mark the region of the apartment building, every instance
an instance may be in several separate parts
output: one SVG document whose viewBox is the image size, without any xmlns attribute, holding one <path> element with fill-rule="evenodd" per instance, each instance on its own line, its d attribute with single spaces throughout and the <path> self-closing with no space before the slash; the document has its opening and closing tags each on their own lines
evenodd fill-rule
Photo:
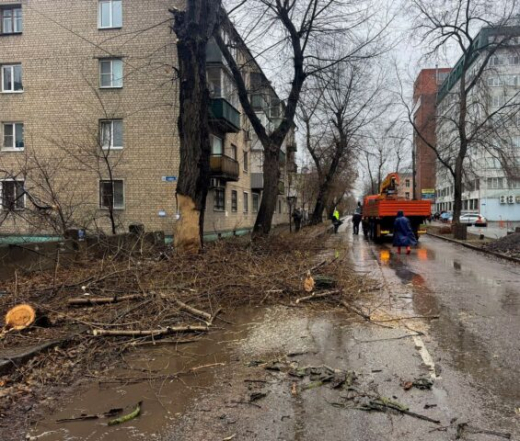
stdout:
<svg viewBox="0 0 520 441">
<path fill-rule="evenodd" d="M 471 81 L 482 67 L 480 79 L 468 98 L 468 118 L 467 125 L 469 133 L 476 134 L 469 146 L 467 158 L 464 164 L 463 205 L 463 212 L 479 212 L 490 220 L 520 220 L 520 182 L 518 172 L 518 161 L 520 157 L 520 120 L 519 116 L 520 102 L 520 27 L 516 26 L 483 28 L 475 38 L 475 54 L 467 74 L 467 81 Z M 454 126 L 458 113 L 459 88 L 463 61 L 461 57 L 439 90 L 437 98 L 437 147 L 442 153 L 458 147 L 458 135 Z M 454 190 L 452 175 L 438 160 L 436 175 L 436 211 L 449 211 L 453 210 Z M 508 43 L 499 47 L 484 67 L 488 45 L 505 41 Z"/>
<path fill-rule="evenodd" d="M 171 235 L 177 216 L 175 193 L 180 160 L 177 122 L 179 114 L 176 37 L 171 30 L 171 8 L 183 6 L 181 0 L 56 0 L 0 0 L 0 141 L 0 175 L 1 195 L 0 234 L 54 234 L 62 225 L 111 231 L 113 219 L 118 231 L 126 231 L 129 224 L 140 223 L 148 230 L 162 230 Z M 254 223 L 261 196 L 261 187 L 252 187 L 252 130 L 242 110 L 227 66 L 215 45 L 209 45 L 207 57 L 211 100 L 210 121 L 212 133 L 211 186 L 206 208 L 205 227 L 208 233 L 249 229 Z M 263 76 L 260 66 L 252 61 L 247 49 L 233 51 L 238 60 L 248 60 L 251 67 L 245 80 L 249 84 L 252 72 Z M 227 39 L 234 38 L 236 30 L 221 30 Z M 280 215 L 274 218 L 274 224 L 288 221 Z M 287 197 L 279 196 L 285 210 Z M 270 96 L 276 97 L 274 90 L 268 86 Z M 284 166 L 281 177 L 288 175 Z"/>
<path fill-rule="evenodd" d="M 414 92 L 413 96 L 414 110 L 414 123 L 421 136 L 414 132 L 413 145 L 415 153 L 415 165 L 416 169 L 415 184 L 415 195 L 417 199 L 430 199 L 434 202 L 436 178 L 436 166 L 437 158 L 434 150 L 427 145 L 436 145 L 436 100 L 438 88 L 447 77 L 451 69 L 449 68 L 436 68 L 434 69 L 423 69 L 419 74 L 414 84 Z M 412 193 L 413 198 L 413 188 Z"/>
</svg>

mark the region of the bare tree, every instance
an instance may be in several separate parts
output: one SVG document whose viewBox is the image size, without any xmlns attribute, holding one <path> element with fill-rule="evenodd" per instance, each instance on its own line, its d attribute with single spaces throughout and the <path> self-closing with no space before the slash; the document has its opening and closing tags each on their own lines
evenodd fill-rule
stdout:
<svg viewBox="0 0 520 441">
<path fill-rule="evenodd" d="M 278 57 L 285 60 L 284 65 L 292 64 L 292 71 L 289 92 L 284 103 L 282 114 L 272 129 L 262 122 L 251 103 L 251 95 L 246 76 L 258 63 L 252 54 L 244 66 L 239 66 L 229 51 L 234 47 L 246 47 L 243 39 L 236 33 L 230 42 L 226 42 L 218 32 L 215 38 L 230 68 L 237 86 L 241 105 L 263 147 L 264 153 L 264 181 L 263 196 L 254 229 L 255 234 L 268 234 L 271 228 L 273 214 L 275 210 L 278 191 L 280 148 L 293 124 L 303 86 L 306 80 L 329 67 L 345 61 L 372 57 L 382 46 L 375 48 L 374 44 L 379 41 L 383 34 L 386 26 L 372 26 L 368 31 L 365 26 L 373 17 L 367 2 L 362 3 L 346 0 L 309 0 L 295 1 L 273 0 L 252 0 L 247 3 L 247 18 L 242 13 L 241 20 L 247 22 L 247 35 L 257 40 L 262 39 L 268 42 L 265 49 L 258 54 L 265 57 L 269 49 L 276 49 Z M 341 54 L 335 52 L 332 57 L 323 51 L 323 47 L 334 42 L 338 34 L 351 44 L 343 46 Z M 221 21 L 226 22 L 226 17 L 223 13 Z"/>
<path fill-rule="evenodd" d="M 518 47 L 515 40 L 520 33 L 514 18 L 517 6 L 515 0 L 502 2 L 489 9 L 489 2 L 482 0 L 456 0 L 448 11 L 437 3 L 424 0 L 412 0 L 416 34 L 422 35 L 422 40 L 432 46 L 431 55 L 445 48 L 447 44 L 455 43 L 461 54 L 461 58 L 440 90 L 438 96 L 437 129 L 438 137 L 436 144 L 429 142 L 415 123 L 412 109 L 407 105 L 408 117 L 418 137 L 435 152 L 439 161 L 451 176 L 454 184 L 454 196 L 453 219 L 457 224 L 461 213 L 464 170 L 468 163 L 468 157 L 480 150 L 492 152 L 506 162 L 507 152 L 500 141 L 503 137 L 502 129 L 518 110 L 519 92 L 512 88 L 489 107 L 490 97 L 485 94 L 490 71 L 496 70 L 496 60 L 504 56 L 513 56 Z"/>
<path fill-rule="evenodd" d="M 185 10 L 172 9 L 174 17 L 173 29 L 178 37 L 177 47 L 179 64 L 178 73 L 180 84 L 180 115 L 178 121 L 180 140 L 180 159 L 179 178 L 176 193 L 180 216 L 176 226 L 175 245 L 178 249 L 188 251 L 198 251 L 202 246 L 205 206 L 210 183 L 210 149 L 209 109 L 210 97 L 206 75 L 206 47 L 217 26 L 220 0 L 187 0 Z"/>
<path fill-rule="evenodd" d="M 383 114 L 388 106 L 384 101 L 381 89 L 382 76 L 370 74 L 375 68 L 365 61 L 355 63 L 340 63 L 325 71 L 313 83 L 316 87 L 317 103 L 315 107 L 307 105 L 305 101 L 301 108 L 302 119 L 306 127 L 307 149 L 314 161 L 320 181 L 320 185 L 312 220 L 315 224 L 322 221 L 322 213 L 326 207 L 328 212 L 350 189 L 357 178 L 355 154 L 359 151 L 369 126 Z M 317 119 L 314 124 L 318 129 L 313 143 L 309 134 L 311 118 Z"/>
</svg>

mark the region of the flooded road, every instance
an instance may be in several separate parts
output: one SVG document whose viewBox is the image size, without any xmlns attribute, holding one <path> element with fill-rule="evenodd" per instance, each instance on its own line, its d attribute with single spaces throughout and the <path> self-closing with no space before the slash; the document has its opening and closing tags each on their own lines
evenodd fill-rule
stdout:
<svg viewBox="0 0 520 441">
<path fill-rule="evenodd" d="M 199 342 L 184 346 L 144 349 L 126 357 L 127 369 L 120 374 L 145 377 L 139 384 L 94 384 L 65 402 L 61 411 L 49 416 L 30 433 L 33 439 L 46 441 L 85 440 L 156 440 L 167 441 L 246 440 L 327 441 L 337 440 L 370 441 L 382 440 L 431 441 L 463 439 L 479 441 L 496 440 L 509 433 L 512 439 L 520 440 L 520 420 L 514 409 L 520 407 L 519 371 L 520 367 L 520 267 L 500 262 L 441 241 L 424 237 L 419 248 L 409 256 L 396 254 L 390 246 L 370 244 L 344 230 L 331 238 L 331 250 L 349 247 L 352 268 L 360 274 L 378 280 L 380 286 L 357 305 L 379 322 L 369 323 L 339 307 L 334 311 L 316 312 L 294 307 L 246 308 L 225 316 L 231 323 Z M 116 407 L 131 407 L 142 400 L 144 409 L 140 417 L 121 426 L 107 427 L 106 420 L 57 423 L 58 419 L 87 414 L 99 414 Z M 355 372 L 356 380 L 336 388 L 308 377 L 306 372 L 325 369 L 341 373 Z M 404 406 L 411 412 L 426 417 L 428 421 L 405 414 L 362 410 L 374 395 Z M 406 391 L 403 384 L 417 380 L 433 382 L 431 389 L 412 388 Z M 414 316 L 435 316 L 440 318 L 395 320 Z M 170 376 L 196 368 L 190 375 Z M 171 375 L 157 381 L 159 375 Z"/>
</svg>

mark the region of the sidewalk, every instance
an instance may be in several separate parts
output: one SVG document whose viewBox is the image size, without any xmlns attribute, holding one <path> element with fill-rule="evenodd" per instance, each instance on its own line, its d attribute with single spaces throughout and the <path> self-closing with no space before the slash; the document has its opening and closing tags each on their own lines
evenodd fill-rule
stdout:
<svg viewBox="0 0 520 441">
<path fill-rule="evenodd" d="M 469 233 L 478 235 L 482 234 L 488 238 L 497 239 L 506 236 L 508 231 L 514 232 L 516 227 L 520 227 L 520 222 L 504 222 L 501 226 L 499 222 L 492 221 L 488 221 L 488 227 L 476 227 L 472 226 L 467 228 Z M 449 224 L 444 223 L 435 221 L 430 224 L 433 226 L 448 226 Z"/>
</svg>

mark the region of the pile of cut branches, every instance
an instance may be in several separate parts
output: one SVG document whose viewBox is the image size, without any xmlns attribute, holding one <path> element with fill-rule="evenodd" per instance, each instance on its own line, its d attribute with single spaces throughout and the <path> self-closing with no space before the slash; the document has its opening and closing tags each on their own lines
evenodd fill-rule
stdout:
<svg viewBox="0 0 520 441">
<path fill-rule="evenodd" d="M 336 306 L 364 291 L 372 282 L 361 277 L 347 267 L 345 250 L 331 249 L 319 228 L 302 235 L 279 234 L 269 238 L 252 242 L 245 237 L 208 244 L 202 253 L 196 256 L 180 255 L 171 249 L 126 256 L 122 259 L 120 254 L 97 259 L 89 256 L 68 266 L 57 265 L 53 271 L 19 275 L 5 287 L 8 294 L 0 299 L 0 312 L 4 313 L 16 304 L 23 303 L 29 304 L 46 317 L 47 327 L 34 326 L 18 332 L 7 332 L 0 339 L 0 354 L 15 348 L 34 346 L 49 341 L 56 342 L 47 351 L 12 369 L 0 379 L 4 387 L 5 405 L 0 408 L 0 414 L 18 401 L 47 388 L 67 384 L 85 373 L 98 377 L 107 377 L 126 351 L 158 339 L 167 339 L 171 343 L 195 340 L 198 335 L 205 334 L 231 309 L 251 306 L 281 304 L 301 307 L 331 305 Z M 325 288 L 308 294 L 303 288 L 303 281 L 309 271 L 320 287 L 320 279 Z M 225 325 L 225 318 L 218 324 Z M 10 386 L 12 393 L 5 393 Z"/>
</svg>

